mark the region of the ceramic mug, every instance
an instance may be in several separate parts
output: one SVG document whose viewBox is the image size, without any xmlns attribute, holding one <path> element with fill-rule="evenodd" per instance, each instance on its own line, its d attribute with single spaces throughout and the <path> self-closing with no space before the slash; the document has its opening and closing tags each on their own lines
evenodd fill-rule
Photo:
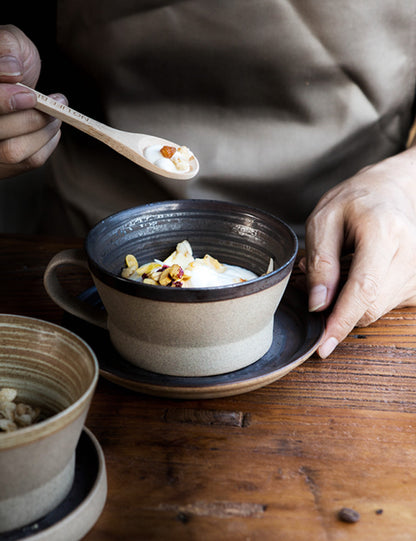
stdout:
<svg viewBox="0 0 416 541">
<path fill-rule="evenodd" d="M 289 226 L 273 215 L 250 207 L 224 202 L 204 200 L 182 200 L 156 203 L 121 211 L 100 221 L 88 234 L 85 243 L 85 250 L 67 250 L 54 255 L 45 272 L 44 281 L 47 292 L 56 303 L 72 314 L 108 330 L 113 345 L 124 358 L 141 368 L 166 375 L 192 377 L 216 375 L 244 368 L 261 358 L 271 346 L 273 335 L 274 315 L 288 282 L 297 252 L 298 244 L 296 236 Z M 203 257 L 207 252 L 221 262 L 246 268 L 258 275 L 256 279 L 227 286 L 207 288 L 174 288 L 137 282 L 120 277 L 126 254 L 134 254 L 141 264 L 157 259 L 163 260 L 175 249 L 177 242 L 189 240 L 196 257 Z M 106 311 L 91 306 L 68 293 L 58 280 L 58 268 L 75 264 L 89 269 Z M 271 258 L 274 271 L 265 274 Z"/>
<path fill-rule="evenodd" d="M 45 419 L 29 426 L 8 432 L 0 432 L 0 534 L 26 525 L 46 515 L 63 501 L 72 487 L 75 470 L 75 451 L 98 379 L 98 364 L 94 353 L 83 340 L 71 332 L 54 324 L 33 318 L 0 313 L 0 388 L 9 388 L 17 390 L 17 401 L 39 408 Z"/>
</svg>

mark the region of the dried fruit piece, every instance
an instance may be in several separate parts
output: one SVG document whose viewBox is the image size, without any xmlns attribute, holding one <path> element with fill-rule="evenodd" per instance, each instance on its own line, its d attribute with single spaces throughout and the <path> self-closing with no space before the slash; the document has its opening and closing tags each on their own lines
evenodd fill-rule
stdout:
<svg viewBox="0 0 416 541">
<path fill-rule="evenodd" d="M 165 145 L 167 146 L 163 146 L 160 151 L 163 156 L 164 157 L 170 159 L 173 157 L 177 150 L 176 147 L 169 146 Z"/>
</svg>

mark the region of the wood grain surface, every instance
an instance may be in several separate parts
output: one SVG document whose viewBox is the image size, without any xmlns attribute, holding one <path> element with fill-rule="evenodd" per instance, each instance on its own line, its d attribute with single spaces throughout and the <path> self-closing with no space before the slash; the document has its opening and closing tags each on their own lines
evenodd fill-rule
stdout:
<svg viewBox="0 0 416 541">
<path fill-rule="evenodd" d="M 124 540 L 269 541 L 322 541 L 355 540 L 400 541 L 416 539 L 416 309 L 407 308 L 393 311 L 369 327 L 355 329 L 327 360 L 322 361 L 315 355 L 283 378 L 261 389 L 234 397 L 206 400 L 176 400 L 143 395 L 117 386 L 101 377 L 86 424 L 98 439 L 105 454 L 108 479 L 108 497 L 103 513 L 86 537 L 88 541 Z M 50 258 L 61 249 L 81 246 L 81 240 L 7 236 L 0 237 L 0 286 L 1 312 L 33 316 L 60 324 L 65 314 L 47 297 L 42 284 L 42 274 Z M 80 276 L 76 270 L 68 270 L 63 278 L 74 292 L 82 292 L 91 282 L 87 275 Z M 356 523 L 342 522 L 337 515 L 342 508 L 351 508 L 360 514 Z M 295 271 L 292 282 L 297 282 L 301 276 Z"/>
</svg>

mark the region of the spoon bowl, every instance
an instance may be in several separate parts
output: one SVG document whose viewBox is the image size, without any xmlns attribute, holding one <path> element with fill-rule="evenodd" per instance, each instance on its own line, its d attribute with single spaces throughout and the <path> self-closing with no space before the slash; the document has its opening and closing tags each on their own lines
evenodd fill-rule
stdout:
<svg viewBox="0 0 416 541">
<path fill-rule="evenodd" d="M 35 108 L 52 116 L 80 130 L 102 142 L 138 165 L 154 173 L 171 179 L 186 180 L 193 178 L 199 171 L 199 164 L 197 159 L 193 154 L 189 161 L 189 169 L 173 171 L 163 169 L 145 157 L 145 152 L 148 147 L 155 146 L 180 148 L 178 144 L 163 138 L 151 135 L 129 132 L 113 128 L 95 120 L 25 85 L 18 83 L 18 85 L 28 89 L 35 93 L 37 97 L 37 104 Z"/>
</svg>

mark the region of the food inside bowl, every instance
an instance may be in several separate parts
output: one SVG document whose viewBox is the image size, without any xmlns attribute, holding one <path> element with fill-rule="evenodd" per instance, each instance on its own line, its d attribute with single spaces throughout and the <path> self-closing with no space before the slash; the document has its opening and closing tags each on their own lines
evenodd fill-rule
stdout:
<svg viewBox="0 0 416 541">
<path fill-rule="evenodd" d="M 144 153 L 145 158 L 155 165 L 166 171 L 173 172 L 177 172 L 179 171 L 183 173 L 188 172 L 191 168 L 191 160 L 195 158 L 189 148 L 185 146 L 176 147 L 172 146 L 153 145 L 146 148 Z"/>
<path fill-rule="evenodd" d="M 189 241 L 185 240 L 177 244 L 176 249 L 164 261 L 156 260 L 140 265 L 134 255 L 128 254 L 125 259 L 126 266 L 121 272 L 122 277 L 149 284 L 173 287 L 198 288 L 221 286 L 244 282 L 258 277 L 255 273 L 241 267 L 221 263 L 213 257 L 207 254 L 202 258 L 194 258 L 192 248 Z"/>
<path fill-rule="evenodd" d="M 31 425 L 41 420 L 41 413 L 40 408 L 36 407 L 17 401 L 17 390 L 10 388 L 2 388 L 0 391 L 0 432 L 11 432 Z"/>
</svg>

